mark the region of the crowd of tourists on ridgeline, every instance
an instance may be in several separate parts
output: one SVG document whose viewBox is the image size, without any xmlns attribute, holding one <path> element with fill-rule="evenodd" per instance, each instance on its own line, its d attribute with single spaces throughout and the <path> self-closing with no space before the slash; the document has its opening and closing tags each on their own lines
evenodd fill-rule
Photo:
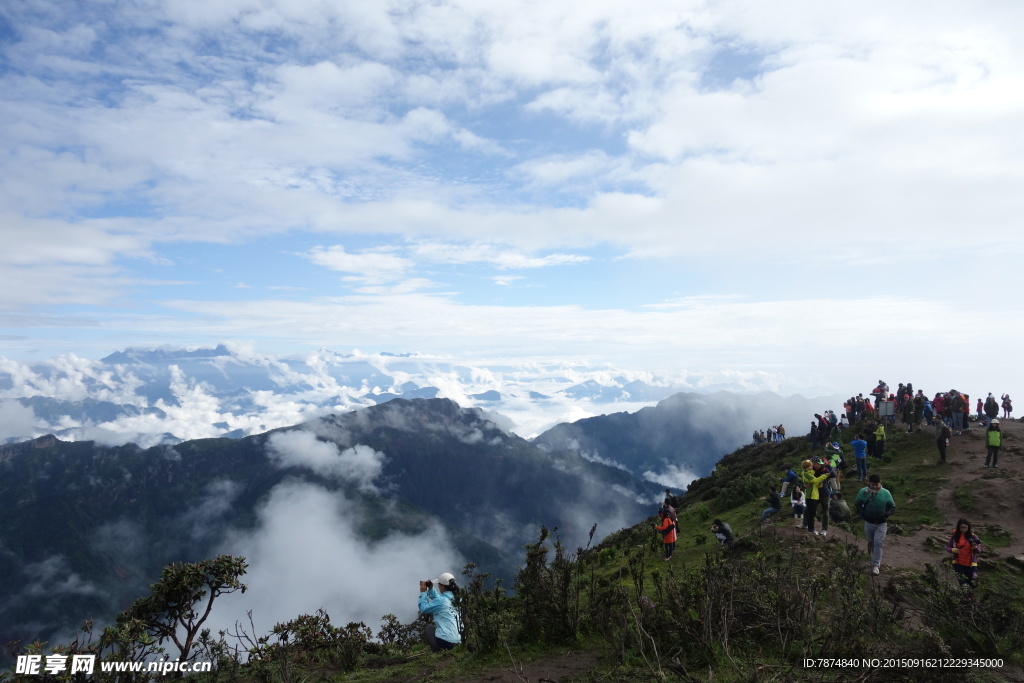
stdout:
<svg viewBox="0 0 1024 683">
<path fill-rule="evenodd" d="M 899 385 L 894 392 L 881 379 L 866 398 L 862 393 L 847 400 L 839 417 L 831 409 L 815 415 L 807 435 L 812 455 L 798 464 L 784 467 L 777 485 L 771 485 L 761 499 L 769 506 L 761 512 L 760 523 L 765 525 L 782 514 L 785 497 L 798 528 L 816 536 L 827 536 L 830 523 L 852 522 L 855 515 L 863 521 L 873 575 L 879 575 L 888 520 L 897 505 L 878 474 L 869 474 L 869 462 L 883 459 L 887 438 L 895 430 L 910 432 L 930 429 L 934 435 L 939 462 L 946 463 L 949 440 L 971 430 L 972 426 L 985 428 L 986 458 L 984 468 L 997 468 L 1002 439 L 1000 420 L 1012 419 L 1012 403 L 1009 394 L 988 394 L 985 399 L 977 398 L 972 412 L 971 395 L 954 389 L 929 396 L 909 383 Z M 960 585 L 973 588 L 977 580 L 977 561 L 982 546 L 968 519 L 959 519 L 946 546 Z M 677 517 L 678 498 L 667 489 L 656 530 L 662 537 L 666 561 L 671 560 L 678 534 Z M 855 492 L 852 511 L 843 496 L 843 473 L 848 467 L 842 442 L 847 437 L 856 468 L 856 481 L 864 485 Z M 787 437 L 782 424 L 753 432 L 753 444 L 780 442 Z M 715 518 L 710 529 L 721 545 L 731 545 L 736 538 L 728 523 Z"/>
<path fill-rule="evenodd" d="M 782 442 L 786 437 L 784 425 L 771 425 L 767 430 L 753 431 L 753 443 L 757 444 L 773 442 Z"/>
</svg>

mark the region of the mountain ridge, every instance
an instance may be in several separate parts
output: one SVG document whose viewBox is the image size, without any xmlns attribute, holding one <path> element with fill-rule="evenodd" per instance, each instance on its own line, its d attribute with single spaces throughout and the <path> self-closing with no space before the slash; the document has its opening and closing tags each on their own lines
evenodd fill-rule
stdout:
<svg viewBox="0 0 1024 683">
<path fill-rule="evenodd" d="M 0 533 L 0 569 L 11 578 L 0 587 L 0 636 L 40 637 L 39 632 L 15 633 L 34 621 L 65 628 L 75 625 L 56 617 L 83 607 L 87 614 L 108 615 L 147 585 L 169 561 L 191 561 L 235 547 L 254 548 L 284 544 L 288 539 L 275 531 L 286 512 L 302 511 L 295 534 L 308 533 L 310 558 L 315 557 L 320 540 L 331 537 L 354 553 L 365 553 L 391 537 L 430 556 L 449 553 L 470 559 L 498 576 L 514 575 L 513 555 L 543 525 L 559 526 L 567 538 L 583 539 L 596 521 L 606 533 L 639 516 L 657 496 L 658 487 L 615 468 L 589 462 L 572 452 L 542 452 L 518 436 L 505 433 L 477 409 L 463 408 L 448 399 L 399 399 L 359 410 L 335 414 L 237 440 L 215 438 L 144 448 L 132 444 L 112 447 L 89 442 L 63 442 L 52 436 L 0 449 L 0 509 L 8 523 Z M 44 610 L 20 597 L 33 593 L 39 572 L 69 587 Z M 321 508 L 299 507 L 303 498 L 321 500 Z"/>
</svg>

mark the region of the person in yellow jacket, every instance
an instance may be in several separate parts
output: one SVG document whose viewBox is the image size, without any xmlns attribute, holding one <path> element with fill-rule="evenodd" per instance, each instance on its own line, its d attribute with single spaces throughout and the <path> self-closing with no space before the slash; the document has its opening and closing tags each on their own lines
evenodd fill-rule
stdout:
<svg viewBox="0 0 1024 683">
<path fill-rule="evenodd" d="M 1001 444 L 1001 433 L 1000 424 L 998 419 L 992 419 L 986 432 L 987 450 L 986 461 L 984 467 L 993 467 L 998 468 L 998 455 Z"/>
<path fill-rule="evenodd" d="M 876 443 L 875 448 L 875 457 L 881 458 L 885 449 L 886 436 L 884 422 L 880 422 L 875 430 Z"/>
<path fill-rule="evenodd" d="M 820 494 L 821 484 L 830 476 L 828 471 L 819 472 L 814 469 L 814 463 L 810 460 L 803 460 L 802 465 L 801 479 L 804 483 L 805 497 L 807 502 L 804 517 L 804 522 L 808 532 L 817 535 L 821 535 L 815 529 L 815 517 L 821 495 Z"/>
</svg>

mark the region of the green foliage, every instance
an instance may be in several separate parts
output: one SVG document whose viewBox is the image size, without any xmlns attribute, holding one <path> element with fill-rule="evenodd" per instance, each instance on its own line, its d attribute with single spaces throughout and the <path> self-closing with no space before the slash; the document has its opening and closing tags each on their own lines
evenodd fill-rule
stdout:
<svg viewBox="0 0 1024 683">
<path fill-rule="evenodd" d="M 578 556 L 567 554 L 556 529 L 551 549 L 546 544 L 551 535 L 546 527 L 542 526 L 537 543 L 526 544 L 526 560 L 515 581 L 519 612 L 520 638 L 523 642 L 570 643 L 576 639 L 580 623 L 580 600 L 581 566 Z M 549 563 L 547 557 L 552 549 L 555 555 Z"/>
<path fill-rule="evenodd" d="M 693 513 L 696 518 L 701 521 L 706 521 L 711 519 L 713 513 L 709 506 L 706 503 L 702 502 L 693 507 Z"/>
<path fill-rule="evenodd" d="M 115 649 L 122 658 L 136 661 L 156 651 L 156 647 L 170 639 L 179 649 L 178 661 L 194 659 L 191 649 L 202 625 L 210 615 L 214 601 L 218 596 L 238 591 L 245 593 L 247 586 L 239 581 L 248 566 L 245 558 L 221 555 L 198 563 L 176 563 L 169 565 L 163 570 L 160 580 L 152 586 L 150 595 L 140 599 L 118 616 L 113 626 L 106 629 L 101 639 L 101 644 Z"/>
<path fill-rule="evenodd" d="M 519 631 L 519 626 L 511 603 L 501 585 L 500 579 L 495 581 L 493 587 L 488 586 L 490 575 L 486 573 L 477 573 L 475 564 L 467 564 L 461 573 L 469 579 L 467 585 L 458 591 L 455 603 L 459 610 L 463 627 L 462 640 L 467 646 L 481 652 L 494 652 L 506 643 L 515 641 Z"/>
<path fill-rule="evenodd" d="M 756 499 L 764 494 L 770 481 L 765 475 L 747 474 L 723 487 L 715 503 L 715 508 L 721 512 L 739 506 Z"/>
<path fill-rule="evenodd" d="M 266 648 L 262 656 L 275 660 L 289 659 L 298 664 L 327 664 L 343 671 L 354 669 L 373 632 L 362 622 L 351 622 L 344 627 L 336 627 L 332 625 L 328 614 L 321 608 L 312 615 L 302 615 L 285 623 L 275 625 L 272 634 L 278 641 Z"/>
<path fill-rule="evenodd" d="M 223 555 L 196 563 L 174 563 L 164 569 L 159 580 L 151 586 L 150 594 L 137 600 L 100 634 L 98 640 L 93 640 L 93 622 L 88 619 L 77 633 L 74 641 L 54 647 L 52 653 L 66 655 L 84 654 L 96 656 L 100 661 L 143 662 L 165 655 L 164 643 L 170 641 L 178 648 L 177 661 L 193 661 L 210 652 L 213 647 L 208 630 L 201 627 L 209 616 L 215 599 L 221 595 L 247 589 L 240 579 L 247 567 L 246 558 Z M 120 683 L 149 680 L 146 672 L 102 673 L 97 666 L 92 680 L 116 680 Z M 28 655 L 35 649 L 42 652 L 42 643 L 24 649 Z"/>
<path fill-rule="evenodd" d="M 1001 658 L 1016 666 L 1024 665 L 1024 598 L 1017 587 L 1003 588 L 982 578 L 977 589 L 962 588 L 953 580 L 952 571 L 947 562 L 938 567 L 929 563 L 920 577 L 897 585 L 892 592 L 896 602 L 942 636 L 941 657 L 982 657 Z"/>
<path fill-rule="evenodd" d="M 382 624 L 377 634 L 377 638 L 384 650 L 393 654 L 404 653 L 421 639 L 423 621 L 419 619 L 407 625 L 402 624 L 393 613 L 382 616 Z"/>
</svg>

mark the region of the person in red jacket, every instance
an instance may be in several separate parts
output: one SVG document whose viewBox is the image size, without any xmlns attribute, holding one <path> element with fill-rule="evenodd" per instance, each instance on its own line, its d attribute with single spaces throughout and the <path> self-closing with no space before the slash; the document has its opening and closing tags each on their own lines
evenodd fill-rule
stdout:
<svg viewBox="0 0 1024 683">
<path fill-rule="evenodd" d="M 677 529 L 675 523 L 667 511 L 664 507 L 659 510 L 660 523 L 654 528 L 662 534 L 665 556 L 663 561 L 669 561 L 673 554 L 677 537 Z"/>
<path fill-rule="evenodd" d="M 978 555 L 981 549 L 980 539 L 974 534 L 968 520 L 962 518 L 957 522 L 957 526 L 945 548 L 953 555 L 953 568 L 957 575 L 958 582 L 961 587 L 975 588 L 978 575 Z"/>
</svg>

